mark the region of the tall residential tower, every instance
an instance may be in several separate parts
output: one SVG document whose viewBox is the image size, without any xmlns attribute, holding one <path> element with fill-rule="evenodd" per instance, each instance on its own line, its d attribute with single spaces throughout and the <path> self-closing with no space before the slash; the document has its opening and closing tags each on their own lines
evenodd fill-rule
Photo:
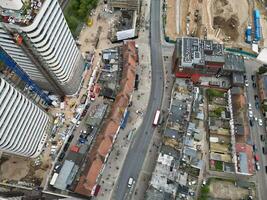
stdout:
<svg viewBox="0 0 267 200">
<path fill-rule="evenodd" d="M 30 100 L 9 83 L 0 76 L 0 151 L 17 155 L 34 158 L 38 156 L 41 152 L 47 137 L 47 133 L 49 129 L 49 116 Z"/>
<path fill-rule="evenodd" d="M 76 45 L 75 41 L 69 29 L 61 9 L 57 1 L 58 0 L 0 0 L 0 45 L 15 61 L 38 85 L 44 89 L 60 95 L 71 95 L 76 93 L 81 83 L 84 66 L 84 62 L 80 52 Z"/>
</svg>

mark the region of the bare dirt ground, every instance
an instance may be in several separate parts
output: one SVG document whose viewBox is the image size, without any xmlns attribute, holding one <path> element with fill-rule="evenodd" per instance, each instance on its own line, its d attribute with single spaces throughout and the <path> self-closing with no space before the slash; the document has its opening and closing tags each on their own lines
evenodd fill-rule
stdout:
<svg viewBox="0 0 267 200">
<path fill-rule="evenodd" d="M 266 19 L 261 18 L 262 31 L 263 41 L 264 41 L 263 44 L 264 47 L 267 47 L 267 23 Z"/>
<path fill-rule="evenodd" d="M 211 182 L 209 186 L 210 191 L 209 193 L 213 200 L 214 199 L 237 200 L 246 198 L 249 193 L 250 192 L 246 189 L 238 187 L 235 186 L 234 183 L 226 180 L 211 180 Z"/>
<path fill-rule="evenodd" d="M 4 162 L 1 166 L 0 179 L 5 180 L 5 179 L 17 181 L 22 179 L 22 178 L 26 177 L 29 172 L 29 160 L 22 158 L 15 157 L 11 157 L 10 159 Z"/>
<path fill-rule="evenodd" d="M 248 15 L 249 9 L 248 5 L 247 0 L 232 1 L 226 0 L 215 0 L 211 5 L 210 9 L 212 18 L 213 20 L 213 28 L 219 28 L 223 31 L 221 31 L 223 37 L 227 40 L 238 41 L 240 35 L 244 35 L 239 33 L 245 33 L 242 31 L 248 24 L 248 20 L 249 16 Z"/>
<path fill-rule="evenodd" d="M 173 40 L 175 40 L 176 39 L 178 35 L 176 29 L 177 31 L 176 22 L 176 0 L 166 0 L 167 14 L 165 31 L 166 36 Z"/>
<path fill-rule="evenodd" d="M 251 14 L 247 14 L 251 12 L 251 10 L 246 0 L 233 1 L 227 0 L 181 0 L 181 21 L 182 33 L 184 34 L 188 33 L 193 36 L 202 37 L 206 34 L 209 39 L 215 40 L 219 42 L 230 42 L 234 41 L 235 44 L 240 43 L 244 43 L 244 31 L 246 27 L 251 21 Z M 188 28 L 186 22 L 188 22 L 189 26 Z"/>
</svg>

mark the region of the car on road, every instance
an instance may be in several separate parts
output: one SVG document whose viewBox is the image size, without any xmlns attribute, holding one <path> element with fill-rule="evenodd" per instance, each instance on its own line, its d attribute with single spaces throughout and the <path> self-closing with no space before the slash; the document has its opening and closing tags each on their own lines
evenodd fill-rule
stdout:
<svg viewBox="0 0 267 200">
<path fill-rule="evenodd" d="M 251 80 L 254 81 L 255 81 L 255 75 L 251 75 Z"/>
<path fill-rule="evenodd" d="M 257 147 L 254 143 L 253 145 L 253 151 L 256 152 L 257 151 Z"/>
<path fill-rule="evenodd" d="M 249 122 L 251 127 L 254 125 L 252 120 L 250 118 Z"/>
<path fill-rule="evenodd" d="M 255 161 L 258 162 L 259 160 L 259 156 L 260 155 L 256 154 L 254 156 Z"/>
<path fill-rule="evenodd" d="M 265 171 L 267 174 L 267 166 L 265 166 Z"/>
<path fill-rule="evenodd" d="M 249 85 L 248 80 L 245 80 L 245 86 L 248 87 Z"/>
<path fill-rule="evenodd" d="M 256 101 L 260 100 L 259 99 L 258 95 L 254 95 L 255 102 Z"/>
<path fill-rule="evenodd" d="M 252 106 L 251 103 L 248 103 L 248 109 L 251 110 L 252 110 Z"/>
<path fill-rule="evenodd" d="M 254 81 L 252 85 L 255 89 L 256 87 L 256 83 Z"/>
<path fill-rule="evenodd" d="M 128 180 L 128 187 L 131 188 L 134 183 L 134 180 L 131 176 Z"/>
<path fill-rule="evenodd" d="M 255 105 L 256 109 L 259 109 L 259 102 L 255 102 Z"/>
<path fill-rule="evenodd" d="M 258 172 L 260 169 L 260 165 L 257 161 L 255 164 L 255 167 Z"/>
<path fill-rule="evenodd" d="M 262 150 L 263 154 L 267 154 L 267 152 L 264 146 L 263 148 L 262 146 Z"/>
<path fill-rule="evenodd" d="M 259 119 L 258 122 L 261 127 L 263 124 L 262 119 Z"/>
<path fill-rule="evenodd" d="M 249 117 L 252 118 L 253 118 L 253 113 L 250 109 L 249 113 Z"/>
<path fill-rule="evenodd" d="M 265 136 L 264 135 L 260 135 L 260 137 L 261 141 L 265 141 Z"/>
</svg>

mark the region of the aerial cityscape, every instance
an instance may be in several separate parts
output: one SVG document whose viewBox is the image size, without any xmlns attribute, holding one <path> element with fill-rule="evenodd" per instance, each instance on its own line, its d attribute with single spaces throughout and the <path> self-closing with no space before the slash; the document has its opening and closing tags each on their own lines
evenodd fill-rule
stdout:
<svg viewBox="0 0 267 200">
<path fill-rule="evenodd" d="M 267 0 L 0 0 L 0 200 L 81 200 L 85 199 L 98 200 L 267 200 Z"/>
</svg>

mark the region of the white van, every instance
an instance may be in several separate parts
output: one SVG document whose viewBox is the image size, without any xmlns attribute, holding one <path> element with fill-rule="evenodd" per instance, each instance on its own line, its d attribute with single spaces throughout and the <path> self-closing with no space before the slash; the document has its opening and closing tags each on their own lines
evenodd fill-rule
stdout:
<svg viewBox="0 0 267 200">
<path fill-rule="evenodd" d="M 134 180 L 131 176 L 128 181 L 128 187 L 131 188 L 134 182 Z"/>
</svg>

